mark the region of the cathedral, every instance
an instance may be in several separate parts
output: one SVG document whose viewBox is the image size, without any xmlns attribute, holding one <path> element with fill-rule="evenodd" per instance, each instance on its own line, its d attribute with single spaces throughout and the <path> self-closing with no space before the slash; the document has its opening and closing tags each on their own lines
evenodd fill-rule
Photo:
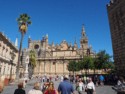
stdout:
<svg viewBox="0 0 125 94">
<path fill-rule="evenodd" d="M 36 58 L 37 62 L 36 62 L 37 64 L 34 70 L 34 75 L 60 75 L 69 74 L 69 72 L 67 68 L 67 64 L 71 61 L 74 60 L 76 61 L 81 60 L 85 57 L 83 56 L 94 56 L 94 52 L 92 51 L 92 47 L 88 45 L 88 38 L 87 38 L 84 26 L 82 26 L 81 37 L 80 42 L 80 46 L 79 48 L 75 40 L 73 46 L 70 42 L 70 44 L 65 40 L 63 40 L 60 44 L 56 44 L 56 45 L 53 43 L 49 44 L 49 42 L 48 35 L 45 36 L 41 39 L 43 40 L 32 40 L 30 37 L 28 40 L 28 49 L 26 49 L 23 51 L 24 55 L 23 57 L 26 57 L 27 50 L 29 52 L 30 50 L 34 50 L 36 53 Z"/>
</svg>

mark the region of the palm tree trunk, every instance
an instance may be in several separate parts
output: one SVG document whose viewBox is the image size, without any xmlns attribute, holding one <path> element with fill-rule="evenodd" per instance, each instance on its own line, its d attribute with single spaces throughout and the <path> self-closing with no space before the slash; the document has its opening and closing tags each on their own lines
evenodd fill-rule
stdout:
<svg viewBox="0 0 125 94">
<path fill-rule="evenodd" d="M 21 38 L 19 50 L 18 57 L 17 67 L 16 72 L 16 78 L 18 81 L 20 77 L 19 76 L 19 69 L 21 64 L 22 66 L 21 59 L 21 55 L 22 45 L 24 34 L 25 33 L 21 32 Z"/>
</svg>

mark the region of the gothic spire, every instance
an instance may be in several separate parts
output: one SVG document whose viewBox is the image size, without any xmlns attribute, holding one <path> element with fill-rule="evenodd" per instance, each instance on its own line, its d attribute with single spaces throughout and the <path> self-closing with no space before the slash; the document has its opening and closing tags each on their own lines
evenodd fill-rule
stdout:
<svg viewBox="0 0 125 94">
<path fill-rule="evenodd" d="M 15 46 L 18 47 L 18 38 L 16 38 L 15 42 Z"/>
<path fill-rule="evenodd" d="M 82 37 L 86 36 L 85 32 L 84 23 L 82 26 Z"/>
</svg>

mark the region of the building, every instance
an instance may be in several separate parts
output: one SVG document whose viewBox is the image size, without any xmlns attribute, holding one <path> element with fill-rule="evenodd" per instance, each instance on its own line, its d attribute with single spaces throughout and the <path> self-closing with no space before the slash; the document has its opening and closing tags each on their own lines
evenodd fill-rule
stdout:
<svg viewBox="0 0 125 94">
<path fill-rule="evenodd" d="M 27 55 L 28 52 L 27 51 L 34 50 L 35 50 L 35 51 L 37 55 L 37 64 L 35 68 L 34 73 L 36 75 L 54 75 L 59 74 L 57 75 L 61 74 L 59 75 L 65 74 L 69 74 L 69 71 L 67 69 L 67 64 L 72 60 L 76 60 L 76 61 L 80 60 L 85 57 L 83 56 L 91 55 L 89 56 L 94 56 L 94 53 L 92 51 L 92 47 L 88 45 L 88 39 L 85 32 L 84 25 L 82 28 L 80 44 L 80 49 L 78 46 L 75 40 L 73 46 L 71 43 L 67 43 L 66 40 L 63 40 L 60 44 L 56 44 L 56 45 L 53 43 L 49 44 L 48 39 L 48 35 L 46 35 L 46 36 L 41 39 L 43 40 L 33 41 L 30 37 L 28 40 L 28 49 L 23 51 L 23 54 L 26 55 Z M 23 61 L 25 61 L 25 60 L 23 57 Z M 24 57 L 26 56 L 22 56 Z M 26 62 L 22 62 L 24 63 Z"/>
<path fill-rule="evenodd" d="M 113 48 L 114 60 L 116 67 L 116 68 L 120 74 L 123 73 L 125 74 L 125 0 L 111 0 L 109 4 L 107 6 L 108 15 L 110 28 L 112 43 Z"/>
<path fill-rule="evenodd" d="M 2 81 L 6 86 L 10 80 L 14 80 L 16 76 L 15 72 L 16 74 L 16 66 L 18 54 L 18 50 L 12 42 L 10 42 L 10 41 L 4 34 L 0 32 L 0 81 Z"/>
</svg>

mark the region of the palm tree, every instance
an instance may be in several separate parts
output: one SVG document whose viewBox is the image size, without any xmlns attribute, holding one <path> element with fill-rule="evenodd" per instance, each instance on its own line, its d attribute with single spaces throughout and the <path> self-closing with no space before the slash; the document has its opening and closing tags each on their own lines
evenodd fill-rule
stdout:
<svg viewBox="0 0 125 94">
<path fill-rule="evenodd" d="M 36 54 L 34 50 L 31 50 L 29 54 L 29 60 L 30 58 L 29 63 L 29 77 L 31 78 L 33 74 L 33 71 L 36 65 Z"/>
<path fill-rule="evenodd" d="M 20 62 L 21 60 L 20 55 L 22 48 L 22 43 L 24 35 L 26 32 L 29 24 L 30 26 L 31 22 L 30 17 L 26 14 L 21 14 L 19 18 L 17 18 L 17 19 L 19 30 L 21 34 L 21 39 L 20 44 L 18 58 L 17 69 L 16 73 L 17 71 L 16 76 L 16 78 L 19 79 L 19 74 Z"/>
</svg>

